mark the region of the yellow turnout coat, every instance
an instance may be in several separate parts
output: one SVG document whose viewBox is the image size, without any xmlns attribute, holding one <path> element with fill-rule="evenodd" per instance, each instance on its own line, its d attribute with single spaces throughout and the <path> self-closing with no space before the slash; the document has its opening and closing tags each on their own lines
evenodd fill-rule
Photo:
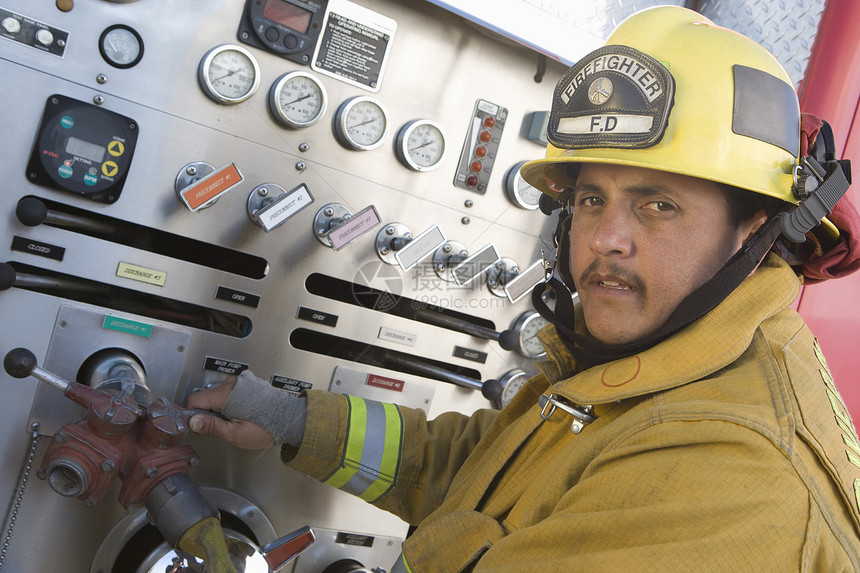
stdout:
<svg viewBox="0 0 860 573">
<path fill-rule="evenodd" d="M 830 376 L 816 340 L 791 305 L 799 292 L 799 280 L 782 260 L 772 256 L 715 310 L 657 346 L 634 356 L 581 371 L 550 327 L 541 333 L 549 360 L 503 411 L 480 410 L 470 417 L 448 412 L 428 423 L 422 411 L 319 391 L 308 391 L 308 422 L 300 449 L 284 448 L 281 455 L 290 467 L 354 494 L 419 526 L 403 544 L 403 555 L 394 570 L 416 573 L 570 571 L 822 571 L 860 571 L 860 444 L 850 418 Z M 539 402 L 542 393 L 572 407 L 592 406 L 595 419 L 575 434 L 571 428 L 574 417 L 560 408 L 542 418 Z"/>
</svg>

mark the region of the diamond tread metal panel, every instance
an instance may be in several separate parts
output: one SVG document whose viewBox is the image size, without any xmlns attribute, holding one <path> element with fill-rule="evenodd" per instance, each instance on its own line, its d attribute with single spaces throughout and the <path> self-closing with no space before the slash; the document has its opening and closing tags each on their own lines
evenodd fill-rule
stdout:
<svg viewBox="0 0 860 573">
<path fill-rule="evenodd" d="M 696 7 L 698 11 L 719 25 L 732 29 L 753 39 L 771 52 L 783 65 L 797 87 L 804 76 L 823 12 L 826 4 L 826 0 L 700 0 Z"/>
</svg>

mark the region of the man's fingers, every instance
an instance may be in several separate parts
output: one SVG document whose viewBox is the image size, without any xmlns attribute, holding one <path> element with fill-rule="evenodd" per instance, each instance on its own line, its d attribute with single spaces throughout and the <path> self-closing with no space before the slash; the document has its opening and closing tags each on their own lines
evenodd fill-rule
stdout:
<svg viewBox="0 0 860 573">
<path fill-rule="evenodd" d="M 192 392 L 187 401 L 187 407 L 216 411 L 220 412 L 229 395 L 235 386 L 236 382 L 236 376 L 228 378 L 218 386 L 201 390 L 196 392 Z"/>
<path fill-rule="evenodd" d="M 205 414 L 197 414 L 192 416 L 189 422 L 191 429 L 196 433 L 206 435 L 211 435 L 223 439 L 229 431 L 227 427 L 231 423 L 216 416 Z M 189 398 L 189 405 L 191 405 L 191 401 Z"/>
<path fill-rule="evenodd" d="M 245 449 L 262 449 L 275 443 L 273 437 L 265 430 L 252 422 L 241 420 L 229 421 L 209 414 L 197 414 L 192 417 L 189 422 L 192 430 L 197 433 L 205 435 L 211 435 L 233 446 Z"/>
<path fill-rule="evenodd" d="M 213 436 L 233 446 L 246 449 L 260 449 L 270 446 L 275 442 L 271 434 L 260 426 L 250 421 L 238 419 L 226 420 L 219 416 L 207 414 L 196 414 L 190 418 L 189 425 L 195 433 Z M 188 408 L 220 412 L 237 383 L 237 376 L 231 376 L 224 380 L 220 385 L 192 393 L 187 400 Z"/>
</svg>

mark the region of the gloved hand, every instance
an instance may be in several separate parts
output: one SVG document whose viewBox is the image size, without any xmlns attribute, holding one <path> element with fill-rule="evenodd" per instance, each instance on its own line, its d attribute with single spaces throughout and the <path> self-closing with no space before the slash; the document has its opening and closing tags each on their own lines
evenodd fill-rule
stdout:
<svg viewBox="0 0 860 573">
<path fill-rule="evenodd" d="M 274 387 L 246 370 L 238 376 L 229 377 L 219 386 L 192 393 L 188 400 L 188 407 L 221 412 L 227 420 L 210 415 L 198 414 L 191 418 L 190 425 L 193 432 L 214 436 L 236 447 L 247 449 L 261 449 L 274 444 L 287 444 L 297 448 L 301 443 L 307 411 L 307 399 Z"/>
</svg>

